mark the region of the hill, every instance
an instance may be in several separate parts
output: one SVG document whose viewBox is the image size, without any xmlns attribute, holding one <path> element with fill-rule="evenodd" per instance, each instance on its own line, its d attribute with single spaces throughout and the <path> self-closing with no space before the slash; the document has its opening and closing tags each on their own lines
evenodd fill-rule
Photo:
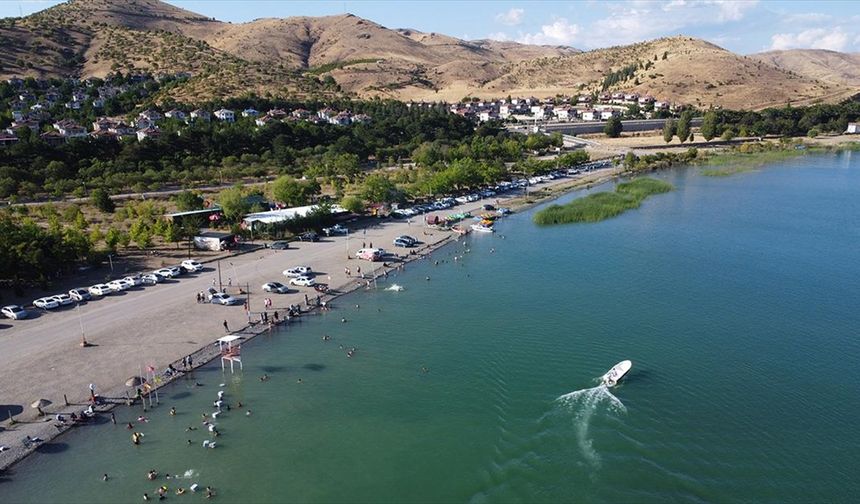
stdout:
<svg viewBox="0 0 860 504">
<path fill-rule="evenodd" d="M 630 45 L 583 52 L 568 47 L 528 45 L 488 40 L 467 41 L 441 34 L 407 29 L 392 29 L 349 14 L 321 17 L 264 18 L 237 24 L 214 20 L 157 0 L 73 0 L 27 17 L 0 19 L 0 76 L 102 76 L 112 71 L 147 71 L 157 74 L 188 72 L 193 76 L 187 82 L 169 89 L 170 97 L 186 102 L 253 93 L 301 96 L 341 94 L 423 100 L 458 100 L 467 95 L 489 98 L 511 95 L 547 95 L 623 90 L 655 95 L 659 99 L 705 106 L 714 105 L 736 108 L 753 108 L 821 100 L 834 101 L 853 94 L 857 84 L 850 61 L 833 56 L 802 72 L 789 67 L 786 57 L 770 61 L 737 55 L 707 42 L 687 37 L 672 37 Z"/>
<path fill-rule="evenodd" d="M 794 49 L 796 50 L 772 51 L 750 55 L 755 59 L 793 73 L 840 85 L 860 87 L 860 53 L 843 53 L 827 50 L 805 49 Z"/>
</svg>

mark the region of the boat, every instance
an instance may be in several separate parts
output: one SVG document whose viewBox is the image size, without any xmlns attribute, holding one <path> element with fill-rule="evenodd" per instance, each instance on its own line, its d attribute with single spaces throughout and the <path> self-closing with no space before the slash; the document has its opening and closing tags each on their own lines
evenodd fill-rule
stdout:
<svg viewBox="0 0 860 504">
<path fill-rule="evenodd" d="M 602 376 L 601 380 L 603 384 L 609 387 L 615 386 L 630 370 L 632 367 L 632 362 L 629 360 L 624 360 L 612 367 L 607 373 Z"/>
<path fill-rule="evenodd" d="M 494 232 L 492 225 L 488 225 L 483 222 L 477 224 L 473 224 L 470 226 L 473 231 L 479 232 L 490 233 Z"/>
<path fill-rule="evenodd" d="M 455 225 L 451 227 L 452 231 L 460 235 L 464 235 L 468 233 L 469 233 L 470 230 L 459 225 Z"/>
</svg>

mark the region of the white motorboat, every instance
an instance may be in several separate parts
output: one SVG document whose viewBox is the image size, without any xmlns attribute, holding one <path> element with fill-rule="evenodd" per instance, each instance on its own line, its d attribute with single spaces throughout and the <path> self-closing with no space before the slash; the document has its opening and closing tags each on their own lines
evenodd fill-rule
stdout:
<svg viewBox="0 0 860 504">
<path fill-rule="evenodd" d="M 624 360 L 612 367 L 607 373 L 602 376 L 601 380 L 603 384 L 609 387 L 615 386 L 630 370 L 632 367 L 632 362 L 629 360 Z"/>
<path fill-rule="evenodd" d="M 478 232 L 490 233 L 494 232 L 494 230 L 492 226 L 484 225 L 486 224 L 482 224 L 478 223 L 480 224 L 473 224 L 470 226 L 473 231 Z"/>
</svg>

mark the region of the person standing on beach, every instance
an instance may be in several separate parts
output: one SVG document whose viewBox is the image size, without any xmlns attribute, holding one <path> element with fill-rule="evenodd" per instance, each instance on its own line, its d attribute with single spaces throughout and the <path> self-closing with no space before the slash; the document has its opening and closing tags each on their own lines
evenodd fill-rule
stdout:
<svg viewBox="0 0 860 504">
<path fill-rule="evenodd" d="M 228 333 L 230 332 L 228 327 L 228 323 L 226 319 L 223 321 L 223 325 L 226 333 Z"/>
</svg>

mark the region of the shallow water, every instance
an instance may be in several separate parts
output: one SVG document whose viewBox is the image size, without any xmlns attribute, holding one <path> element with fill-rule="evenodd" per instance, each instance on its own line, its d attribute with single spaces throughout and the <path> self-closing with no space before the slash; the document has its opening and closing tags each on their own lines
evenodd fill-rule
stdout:
<svg viewBox="0 0 860 504">
<path fill-rule="evenodd" d="M 600 224 L 535 227 L 529 211 L 500 221 L 496 235 L 476 235 L 433 254 L 442 263 L 416 262 L 375 290 L 336 300 L 339 309 L 244 346 L 245 373 L 223 375 L 219 367 L 209 366 L 161 393 L 162 402 L 137 429 L 147 436 L 136 448 L 122 424 L 137 417 L 139 410 L 117 409 L 119 424 L 82 428 L 14 468 L 0 485 L 1 502 L 136 502 L 159 486 L 213 485 L 221 502 L 485 502 L 848 501 L 860 490 L 855 476 L 860 433 L 853 423 L 860 413 L 860 388 L 854 371 L 858 366 L 860 211 L 860 157 L 846 153 L 798 158 L 754 172 L 723 178 L 700 177 L 696 168 L 662 173 L 678 189 L 648 199 L 641 208 Z M 245 404 L 218 417 L 217 449 L 205 449 L 201 413 L 211 412 L 221 382 L 230 404 Z M 630 358 L 635 365 L 624 382 L 608 391 L 595 380 L 618 361 Z M 144 477 L 149 468 L 189 477 L 151 482 Z M 357 355 L 348 359 L 346 349 L 355 346 Z M 403 290 L 384 290 L 396 282 Z"/>
</svg>

